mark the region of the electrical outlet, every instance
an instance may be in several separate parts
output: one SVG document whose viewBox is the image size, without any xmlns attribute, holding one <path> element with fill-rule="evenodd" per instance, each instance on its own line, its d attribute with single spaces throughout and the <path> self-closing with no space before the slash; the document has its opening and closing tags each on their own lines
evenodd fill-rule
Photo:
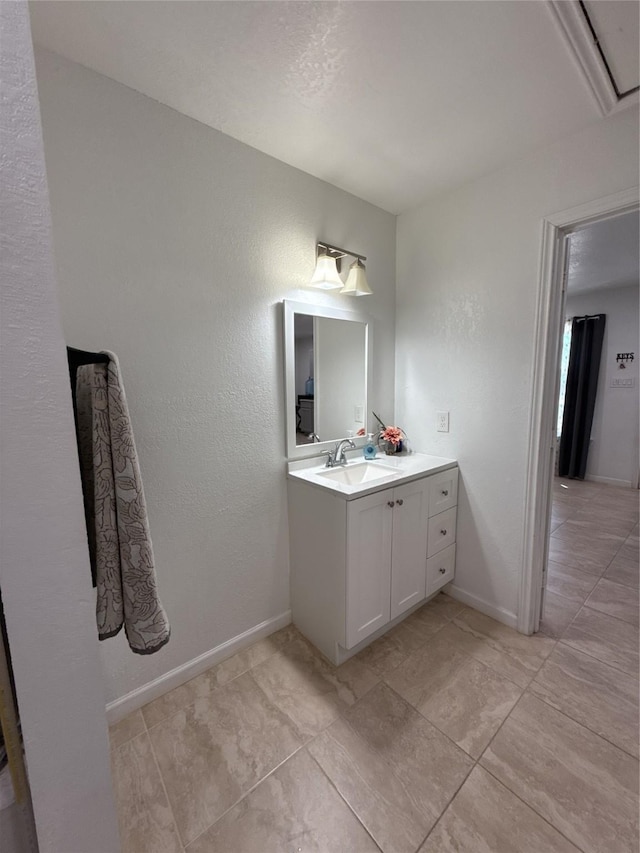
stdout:
<svg viewBox="0 0 640 853">
<path fill-rule="evenodd" d="M 438 432 L 449 432 L 449 412 L 438 411 L 436 414 L 436 428 Z"/>
<path fill-rule="evenodd" d="M 354 419 L 356 423 L 364 423 L 364 407 L 361 405 L 356 405 L 354 408 Z"/>
</svg>

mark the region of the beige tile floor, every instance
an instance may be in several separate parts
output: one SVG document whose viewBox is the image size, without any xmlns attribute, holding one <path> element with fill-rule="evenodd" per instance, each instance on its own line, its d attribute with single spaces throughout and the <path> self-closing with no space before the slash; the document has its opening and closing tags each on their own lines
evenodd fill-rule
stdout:
<svg viewBox="0 0 640 853">
<path fill-rule="evenodd" d="M 556 482 L 548 600 L 541 634 L 527 638 L 442 594 L 341 668 L 330 666 L 290 625 L 130 715 L 111 729 L 113 774 L 124 853 L 414 853 L 638 853 L 638 494 L 588 483 Z"/>
</svg>

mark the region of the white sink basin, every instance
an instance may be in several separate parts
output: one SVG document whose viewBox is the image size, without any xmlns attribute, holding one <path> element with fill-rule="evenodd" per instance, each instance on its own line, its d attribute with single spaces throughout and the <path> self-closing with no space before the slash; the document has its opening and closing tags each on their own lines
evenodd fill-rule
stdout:
<svg viewBox="0 0 640 853">
<path fill-rule="evenodd" d="M 319 456 L 288 462 L 288 479 L 304 482 L 340 496 L 347 501 L 407 482 L 414 479 L 456 466 L 455 460 L 418 453 L 404 454 L 377 457 L 373 460 L 366 460 L 355 451 L 345 465 L 327 469 Z"/>
<path fill-rule="evenodd" d="M 344 466 L 328 469 L 319 473 L 318 476 L 346 485 L 355 486 L 391 476 L 402 476 L 402 472 L 396 468 L 376 462 L 364 462 L 348 463 Z"/>
</svg>

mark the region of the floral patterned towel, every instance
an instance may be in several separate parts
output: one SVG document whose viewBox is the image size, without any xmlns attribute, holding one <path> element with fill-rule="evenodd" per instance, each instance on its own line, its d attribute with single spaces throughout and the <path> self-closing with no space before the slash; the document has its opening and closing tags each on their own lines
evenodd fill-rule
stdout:
<svg viewBox="0 0 640 853">
<path fill-rule="evenodd" d="M 76 386 L 78 429 L 81 468 L 89 526 L 88 537 L 96 569 L 98 634 L 101 640 L 116 635 L 124 625 L 131 650 L 139 654 L 152 654 L 168 642 L 170 634 L 168 619 L 158 596 L 152 546 L 142 483 L 132 429 L 117 357 L 108 351 L 109 363 L 85 365 L 78 368 Z"/>
</svg>

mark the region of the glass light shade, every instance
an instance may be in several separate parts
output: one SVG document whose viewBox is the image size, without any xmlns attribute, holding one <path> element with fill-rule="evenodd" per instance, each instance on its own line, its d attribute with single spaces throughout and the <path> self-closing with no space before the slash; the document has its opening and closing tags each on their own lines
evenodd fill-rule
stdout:
<svg viewBox="0 0 640 853">
<path fill-rule="evenodd" d="M 322 254 L 318 256 L 316 267 L 314 273 L 310 282 L 310 286 L 328 290 L 332 289 L 343 288 L 344 283 L 340 277 L 337 269 L 336 258 L 330 256 L 326 254 Z"/>
<path fill-rule="evenodd" d="M 340 293 L 342 294 L 356 296 L 371 295 L 372 291 L 369 286 L 366 277 L 364 264 L 358 259 L 351 265 L 346 282 Z"/>
</svg>

